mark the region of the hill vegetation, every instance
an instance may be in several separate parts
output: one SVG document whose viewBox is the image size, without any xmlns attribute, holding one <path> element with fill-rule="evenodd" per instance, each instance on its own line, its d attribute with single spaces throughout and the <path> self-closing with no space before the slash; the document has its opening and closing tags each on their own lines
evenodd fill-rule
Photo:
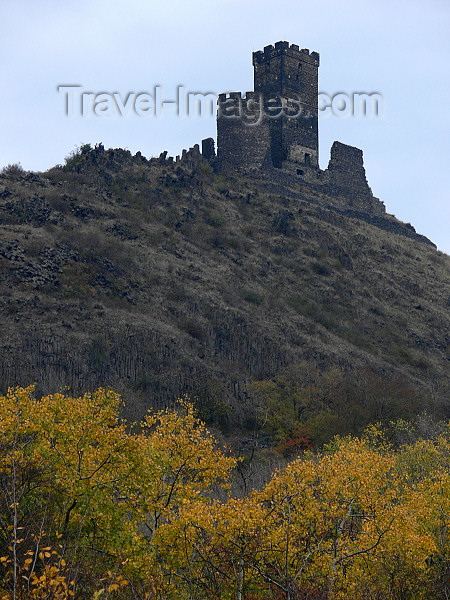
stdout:
<svg viewBox="0 0 450 600">
<path fill-rule="evenodd" d="M 44 173 L 28 173 L 12 165 L 0 174 L 0 318 L 0 392 L 6 393 L 8 386 L 38 382 L 38 394 L 53 393 L 67 387 L 75 394 L 110 385 L 125 397 L 124 415 L 139 420 L 149 408 L 171 407 L 177 398 L 188 393 L 207 424 L 239 446 L 262 448 L 271 445 L 288 455 L 292 446 L 319 447 L 337 434 L 360 434 L 369 423 L 419 418 L 422 423 L 440 420 L 447 412 L 449 259 L 412 228 L 389 215 L 375 218 L 351 210 L 336 199 L 318 193 L 299 182 L 276 182 L 263 176 L 226 176 L 214 172 L 206 162 L 179 164 L 85 144 L 64 163 Z"/>
<path fill-rule="evenodd" d="M 276 473 L 265 486 L 242 497 L 227 497 L 232 470 L 238 462 L 217 448 L 215 440 L 185 400 L 178 411 L 150 412 L 141 423 L 131 427 L 118 418 L 120 399 L 113 391 L 101 390 L 77 398 L 56 394 L 37 399 L 32 388 L 16 388 L 0 399 L 0 598 L 4 600 L 133 599 L 160 600 L 345 600 L 440 600 L 448 597 L 450 488 L 449 467 L 450 445 L 449 428 L 443 425 L 435 438 L 392 447 L 378 427 L 369 427 L 362 438 L 337 437 L 318 454 L 307 453 Z M 405 421 L 396 426 L 405 432 Z"/>
<path fill-rule="evenodd" d="M 449 259 L 412 228 L 389 215 L 358 212 L 345 199 L 325 195 L 298 179 L 216 173 L 202 157 L 179 163 L 85 145 L 47 173 L 30 173 L 13 164 L 0 172 L 0 510 L 0 600 L 345 600 L 442 600 L 449 597 L 449 498 L 448 355 Z"/>
</svg>

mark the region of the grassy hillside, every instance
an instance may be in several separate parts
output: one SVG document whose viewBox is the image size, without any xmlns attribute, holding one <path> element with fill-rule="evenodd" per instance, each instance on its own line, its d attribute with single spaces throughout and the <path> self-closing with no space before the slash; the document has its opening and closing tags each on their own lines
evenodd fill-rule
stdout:
<svg viewBox="0 0 450 600">
<path fill-rule="evenodd" d="M 327 389 L 340 389 L 341 405 L 346 404 L 342 389 L 352 381 L 363 389 L 355 402 L 361 406 L 384 393 L 387 405 L 398 400 L 398 417 L 408 397 L 408 410 L 445 412 L 448 338 L 449 259 L 407 225 L 388 215 L 377 220 L 347 210 L 345 206 L 297 182 L 276 182 L 264 177 L 229 177 L 214 173 L 208 163 L 180 166 L 122 151 L 84 148 L 60 166 L 43 173 L 27 173 L 11 166 L 0 175 L 0 380 L 2 393 L 10 385 L 40 382 L 38 392 L 54 392 L 67 385 L 75 393 L 107 384 L 125 395 L 128 416 L 140 417 L 150 405 L 160 409 L 185 392 L 196 399 L 202 417 L 226 430 L 260 428 L 269 411 L 289 414 L 281 388 L 289 386 L 300 395 L 316 390 L 315 402 L 327 403 Z"/>
</svg>

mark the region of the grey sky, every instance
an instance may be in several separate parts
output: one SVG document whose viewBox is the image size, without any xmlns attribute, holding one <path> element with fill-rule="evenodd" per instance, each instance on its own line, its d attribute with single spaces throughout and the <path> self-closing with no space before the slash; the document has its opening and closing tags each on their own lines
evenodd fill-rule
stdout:
<svg viewBox="0 0 450 600">
<path fill-rule="evenodd" d="M 320 89 L 328 94 L 378 91 L 384 96 L 385 114 L 382 118 L 324 118 L 320 124 L 320 165 L 325 169 L 334 139 L 363 148 L 368 179 L 375 195 L 384 201 L 388 210 L 432 239 L 442 251 L 450 252 L 448 187 L 449 80 L 448 75 L 450 12 L 447 0 L 365 0 L 307 2 L 287 0 L 281 3 L 265 0 L 192 1 L 112 0 L 0 0 L 0 67 L 2 75 L 2 93 L 0 97 L 0 166 L 19 161 L 25 169 L 44 170 L 60 162 L 79 144 L 103 142 L 106 147 L 124 147 L 151 157 L 166 149 L 173 155 L 209 136 L 215 137 L 215 118 L 180 118 L 166 111 L 159 118 L 138 116 L 101 118 L 96 116 L 67 118 L 64 113 L 64 96 L 56 91 L 59 84 L 81 84 L 85 91 L 121 93 L 150 91 L 159 83 L 166 98 L 174 96 L 177 85 L 183 84 L 188 91 L 215 92 L 252 90 L 251 52 L 283 39 L 321 53 Z"/>
</svg>

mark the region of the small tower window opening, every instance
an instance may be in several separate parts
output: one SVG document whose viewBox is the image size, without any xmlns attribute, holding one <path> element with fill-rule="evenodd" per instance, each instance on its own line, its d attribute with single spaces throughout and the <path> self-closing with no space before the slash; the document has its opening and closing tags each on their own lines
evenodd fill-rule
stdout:
<svg viewBox="0 0 450 600">
<path fill-rule="evenodd" d="M 299 63 L 296 76 L 296 80 L 299 81 L 301 77 L 302 69 L 302 65 L 300 64 Z"/>
<path fill-rule="evenodd" d="M 304 161 L 306 165 L 311 165 L 311 154 L 307 153 L 305 153 L 304 157 Z"/>
</svg>

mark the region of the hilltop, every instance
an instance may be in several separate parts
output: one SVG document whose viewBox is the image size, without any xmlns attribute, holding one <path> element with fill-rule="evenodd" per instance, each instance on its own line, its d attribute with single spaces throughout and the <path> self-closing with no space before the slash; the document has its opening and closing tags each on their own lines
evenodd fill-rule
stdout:
<svg viewBox="0 0 450 600">
<path fill-rule="evenodd" d="M 38 392 L 54 392 L 67 385 L 74 393 L 109 385 L 124 395 L 128 417 L 140 417 L 149 406 L 163 407 L 185 392 L 195 399 L 201 416 L 226 431 L 261 429 L 267 411 L 290 414 L 281 390 L 321 389 L 320 407 L 297 407 L 297 424 L 320 413 L 337 413 L 336 390 L 359 384 L 357 406 L 378 402 L 374 415 L 366 406 L 360 420 L 389 416 L 389 406 L 396 405 L 393 418 L 426 410 L 441 417 L 445 411 L 448 359 L 449 260 L 431 242 L 389 214 L 376 215 L 354 210 L 306 184 L 264 176 L 216 173 L 205 159 L 175 164 L 164 159 L 147 160 L 139 153 L 134 156 L 124 150 L 107 150 L 83 147 L 62 165 L 43 173 L 28 173 L 10 166 L 0 176 L 0 312 L 1 316 L 0 365 L 1 393 L 9 386 L 38 382 Z M 335 398 L 327 403 L 325 391 L 331 387 Z M 268 432 L 274 436 L 279 423 Z"/>
</svg>

